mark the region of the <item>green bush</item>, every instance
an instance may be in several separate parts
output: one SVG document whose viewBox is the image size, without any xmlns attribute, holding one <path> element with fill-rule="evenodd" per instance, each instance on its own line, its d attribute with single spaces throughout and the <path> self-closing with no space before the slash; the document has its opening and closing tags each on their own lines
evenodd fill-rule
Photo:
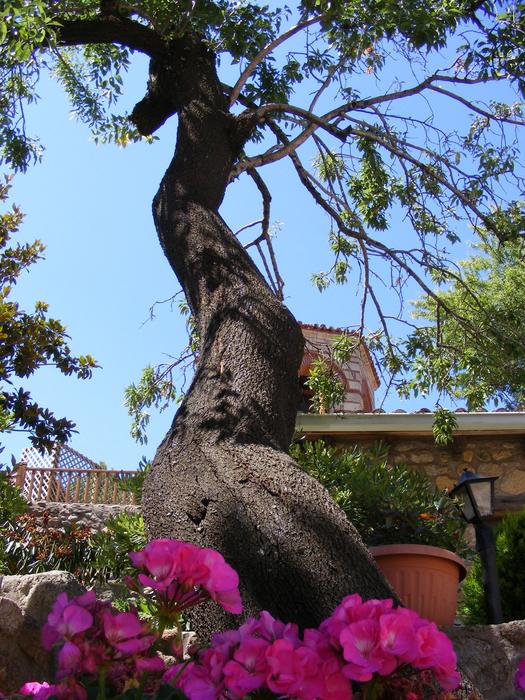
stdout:
<svg viewBox="0 0 525 700">
<path fill-rule="evenodd" d="M 93 554 L 91 546 L 93 531 L 88 528 L 79 527 L 75 524 L 60 528 L 52 527 L 49 523 L 49 514 L 45 512 L 41 515 L 26 513 L 6 522 L 0 530 L 0 536 L 2 544 L 2 554 L 0 558 L 0 573 L 13 575 L 39 573 L 57 569 L 71 572 L 77 576 L 82 583 L 87 583 L 85 573 L 89 568 Z"/>
<path fill-rule="evenodd" d="M 462 584 L 462 598 L 458 607 L 458 615 L 466 624 L 488 624 L 488 612 L 484 596 L 483 581 L 483 574 L 479 557 L 480 556 L 476 556 L 466 578 Z"/>
<path fill-rule="evenodd" d="M 124 512 L 108 521 L 104 529 L 95 535 L 93 545 L 95 552 L 93 567 L 92 578 L 98 582 L 103 582 L 118 579 L 134 571 L 127 552 L 139 550 L 145 546 L 147 540 L 143 518 L 141 514 Z"/>
<path fill-rule="evenodd" d="M 320 441 L 311 443 L 307 441 L 292 446 L 291 454 L 304 470 L 323 484 L 357 529 L 367 545 L 371 546 L 385 544 L 422 544 L 443 547 L 464 556 L 470 555 L 470 549 L 464 537 L 465 524 L 455 503 L 445 492 L 439 491 L 424 475 L 405 466 L 388 464 L 388 448 L 379 442 L 366 451 L 356 446 L 352 449 L 339 450 Z"/>
<path fill-rule="evenodd" d="M 131 565 L 127 552 L 142 548 L 147 542 L 142 515 L 123 513 L 109 520 L 103 530 L 99 532 L 74 524 L 59 528 L 50 526 L 48 512 L 38 516 L 28 512 L 9 521 L 0 530 L 1 543 L 0 550 L 0 574 L 27 574 L 55 570 L 61 570 L 73 573 L 83 585 L 89 586 L 105 583 L 119 578 L 131 572 Z"/>
<path fill-rule="evenodd" d="M 151 470 L 151 460 L 148 460 L 144 455 L 140 460 L 136 474 L 118 479 L 118 483 L 119 491 L 133 494 L 135 504 L 141 504 L 142 491 L 145 479 Z"/>
<path fill-rule="evenodd" d="M 24 513 L 27 508 L 27 504 L 25 500 L 21 495 L 19 491 L 12 482 L 10 470 L 0 465 L 0 526 L 9 521 Z"/>
<path fill-rule="evenodd" d="M 502 603 L 503 618 L 505 622 L 525 618 L 525 509 L 517 514 L 509 514 L 503 518 L 495 533 L 496 547 L 496 558 Z M 474 563 L 463 585 L 463 601 L 460 607 L 460 613 L 463 619 L 470 624 L 487 624 L 488 618 L 483 589 L 483 571 L 478 557 Z"/>
</svg>

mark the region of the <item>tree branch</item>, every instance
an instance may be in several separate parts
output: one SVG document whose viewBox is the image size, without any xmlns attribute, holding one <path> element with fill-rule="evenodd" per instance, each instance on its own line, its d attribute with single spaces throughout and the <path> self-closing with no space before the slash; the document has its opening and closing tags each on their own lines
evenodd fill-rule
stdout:
<svg viewBox="0 0 525 700">
<path fill-rule="evenodd" d="M 130 19 L 109 16 L 96 19 L 82 20 L 63 20 L 57 19 L 59 26 L 57 30 L 59 46 L 75 46 L 89 44 L 100 44 L 115 43 L 126 47 L 130 49 L 139 51 L 153 58 L 159 58 L 165 53 L 166 47 L 164 42 L 156 31 Z"/>
<path fill-rule="evenodd" d="M 261 240 L 264 240 L 267 246 L 273 270 L 274 279 L 272 279 L 275 292 L 277 297 L 282 301 L 284 297 L 283 294 L 284 282 L 279 272 L 277 262 L 269 232 L 270 220 L 270 212 L 271 194 L 266 184 L 260 174 L 256 170 L 252 169 L 247 172 L 255 183 L 262 197 L 263 207 L 262 232 L 261 237 L 254 242 L 258 249 L 264 264 L 267 265 L 260 246 Z M 267 267 L 267 274 L 272 278 Z"/>
<path fill-rule="evenodd" d="M 232 89 L 230 100 L 230 107 L 234 105 L 238 98 L 243 87 L 250 76 L 261 62 L 276 48 L 298 32 L 322 20 L 325 15 L 320 15 L 299 23 L 272 41 L 260 51 L 243 72 Z"/>
<path fill-rule="evenodd" d="M 516 120 L 501 116 L 495 115 L 481 108 L 470 101 L 457 94 L 447 90 L 438 86 L 431 85 L 429 89 L 441 94 L 445 95 L 457 101 L 482 116 L 494 121 L 507 123 L 520 126 L 525 126 L 525 121 L 521 120 Z"/>
</svg>

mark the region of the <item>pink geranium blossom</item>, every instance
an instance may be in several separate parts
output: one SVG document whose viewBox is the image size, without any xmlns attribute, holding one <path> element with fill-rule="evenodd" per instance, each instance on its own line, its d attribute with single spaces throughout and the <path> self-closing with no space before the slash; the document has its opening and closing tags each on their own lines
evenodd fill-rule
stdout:
<svg viewBox="0 0 525 700">
<path fill-rule="evenodd" d="M 296 698 L 300 700 L 313 700 L 321 697 L 324 685 L 320 670 L 320 660 L 315 651 L 305 646 L 295 647 L 290 641 L 282 639 L 274 642 L 268 649 L 266 653 L 269 668 L 269 672 L 266 681 L 268 689 L 280 696 L 286 696 Z"/>
<path fill-rule="evenodd" d="M 18 693 L 22 695 L 32 695 L 34 700 L 47 700 L 47 698 L 56 693 L 56 686 L 50 684 L 44 681 L 45 682 L 30 682 L 26 683 L 19 689 Z"/>
<path fill-rule="evenodd" d="M 142 653 L 149 649 L 155 640 L 155 636 L 147 633 L 150 631 L 148 626 L 141 622 L 135 613 L 127 612 L 113 614 L 109 611 L 104 611 L 102 618 L 103 619 L 104 633 L 107 640 L 115 649 L 125 655 L 137 655 Z"/>
<path fill-rule="evenodd" d="M 342 645 L 344 659 L 348 662 L 344 669 L 345 675 L 353 680 L 362 681 L 369 681 L 375 672 L 383 676 L 391 674 L 399 665 L 395 655 L 382 648 L 380 642 L 380 624 L 378 620 L 369 618 L 348 625 L 340 634 L 340 641 Z"/>
<path fill-rule="evenodd" d="M 410 620 L 405 616 L 394 613 L 380 615 L 379 621 L 379 642 L 382 650 L 396 657 L 403 662 L 411 663 L 418 653 L 419 649 L 418 641 L 414 627 Z"/>
<path fill-rule="evenodd" d="M 238 588 L 239 582 L 237 573 L 229 566 L 218 552 L 185 542 L 173 540 L 160 539 L 151 541 L 140 552 L 133 552 L 129 555 L 134 566 L 140 570 L 136 582 L 128 577 L 127 582 L 131 588 L 137 587 L 140 592 L 149 589 L 154 592 L 157 604 L 163 615 L 177 615 L 184 610 L 210 598 L 216 601 L 227 611 L 238 614 L 243 610 Z"/>
<path fill-rule="evenodd" d="M 249 693 L 263 687 L 268 670 L 268 665 L 266 654 L 269 644 L 266 640 L 254 637 L 248 637 L 242 641 L 238 648 L 233 652 L 233 658 L 225 664 L 224 669 L 225 687 L 239 697 L 243 697 Z"/>
<path fill-rule="evenodd" d="M 92 591 L 71 600 L 65 593 L 58 596 L 43 630 L 44 646 L 57 651 L 57 685 L 29 684 L 21 691 L 43 700 L 54 694 L 60 700 L 88 700 L 84 682 L 99 679 L 101 690 L 106 683 L 110 695 L 121 694 L 132 688 L 142 687 L 147 694 L 155 693 L 161 680 L 180 688 L 190 700 L 237 700 L 259 690 L 265 690 L 295 700 L 352 700 L 352 682 L 371 683 L 383 697 L 423 698 L 429 692 L 437 693 L 436 678 L 446 692 L 455 688 L 461 683 L 456 668 L 456 656 L 450 641 L 437 627 L 410 610 L 393 607 L 392 599 L 363 601 L 358 594 L 347 595 L 318 629 L 308 629 L 300 636 L 297 625 L 279 621 L 266 611 L 246 620 L 238 629 L 213 634 L 209 648 L 193 650 L 190 662 L 176 664 L 166 671 L 163 660 L 155 651 L 155 643 L 165 625 L 173 622 L 179 626 L 178 642 L 173 647 L 175 655 L 182 662 L 180 612 L 205 600 L 213 599 L 230 612 L 241 612 L 237 575 L 217 552 L 188 543 L 172 540 L 154 540 L 142 550 L 129 555 L 139 570 L 136 578 L 129 578 L 129 587 L 155 604 L 160 631 L 155 634 L 138 616 L 134 607 L 128 612 L 117 612 L 108 602 L 98 601 Z M 516 685 L 525 690 L 525 658 L 516 673 Z"/>
</svg>

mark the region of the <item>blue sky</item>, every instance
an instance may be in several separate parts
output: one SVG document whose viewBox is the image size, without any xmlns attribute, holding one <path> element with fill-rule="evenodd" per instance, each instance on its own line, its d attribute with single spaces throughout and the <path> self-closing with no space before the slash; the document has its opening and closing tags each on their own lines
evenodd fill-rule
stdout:
<svg viewBox="0 0 525 700">
<path fill-rule="evenodd" d="M 25 385 L 41 405 L 49 406 L 58 416 L 65 415 L 76 422 L 78 431 L 70 445 L 95 460 L 103 460 L 112 468 L 134 468 L 142 455 L 152 456 L 172 420 L 174 408 L 159 416 L 152 413 L 148 446 L 137 445 L 129 435 L 130 420 L 123 405 L 123 389 L 132 381 L 137 381 L 144 365 L 166 361 L 167 355 L 177 355 L 186 342 L 184 320 L 167 304 L 156 306 L 156 318 L 148 323 L 149 306 L 176 293 L 178 285 L 159 246 L 151 218 L 151 200 L 174 149 L 176 121 L 172 119 L 158 132 L 159 139 L 154 145 L 138 144 L 122 150 L 114 146 L 94 146 L 85 127 L 70 119 L 68 106 L 58 87 L 45 79 L 40 86 L 40 100 L 27 114 L 29 130 L 38 133 L 46 149 L 42 162 L 14 180 L 13 199 L 27 215 L 19 237 L 23 240 L 41 239 L 46 246 L 45 260 L 36 264 L 17 286 L 16 297 L 26 309 L 39 299 L 49 302 L 50 314 L 66 324 L 74 353 L 91 353 L 101 365 L 89 382 L 63 377 L 51 368 L 43 368 Z M 329 268 L 331 263 L 327 242 L 329 225 L 325 215 L 300 188 L 288 163 L 282 162 L 265 170 L 273 187 L 272 221 L 280 223 L 275 245 L 285 282 L 285 300 L 299 321 L 340 326 L 355 325 L 358 321 L 360 291 L 355 277 L 347 287 L 318 292 L 310 282 L 310 273 Z M 233 231 L 260 217 L 259 198 L 252 184 L 245 178 L 231 186 L 220 212 Z M 139 58 L 133 64 L 124 105 L 130 107 L 143 96 L 147 62 Z M 5 452 L 18 455 L 28 441 L 23 434 L 4 435 Z M 430 399 L 404 402 L 393 394 L 384 403 L 387 410 L 402 406 L 412 409 L 431 404 Z M 404 223 L 398 218 L 392 221 L 392 237 L 403 234 Z M 382 296 L 388 309 L 392 301 L 392 292 L 385 288 Z M 461 246 L 456 254 L 465 256 L 466 246 Z"/>
</svg>

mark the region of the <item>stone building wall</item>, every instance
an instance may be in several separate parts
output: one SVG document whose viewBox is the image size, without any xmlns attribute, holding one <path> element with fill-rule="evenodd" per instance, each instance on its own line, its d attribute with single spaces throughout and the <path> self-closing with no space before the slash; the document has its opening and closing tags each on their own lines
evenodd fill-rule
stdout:
<svg viewBox="0 0 525 700">
<path fill-rule="evenodd" d="M 433 480 L 440 489 L 449 489 L 456 483 L 463 470 L 467 469 L 483 475 L 498 476 L 495 486 L 497 512 L 498 516 L 507 511 L 515 511 L 525 506 L 525 438 L 521 436 L 496 436 L 461 435 L 456 437 L 450 446 L 437 446 L 431 436 L 414 437 L 394 436 L 387 436 L 382 439 L 390 447 L 390 459 L 392 463 L 404 463 L 408 466 L 425 474 Z M 377 439 L 353 437 L 339 437 L 334 441 L 339 447 L 357 444 L 367 447 L 374 443 Z"/>
<path fill-rule="evenodd" d="M 107 520 L 123 512 L 135 513 L 140 511 L 140 506 L 128 505 L 116 505 L 81 503 L 62 503 L 39 501 L 29 505 L 29 512 L 41 515 L 45 510 L 50 514 L 49 523 L 50 527 L 64 527 L 75 522 L 79 525 L 87 527 L 97 531 L 103 528 Z"/>
</svg>

